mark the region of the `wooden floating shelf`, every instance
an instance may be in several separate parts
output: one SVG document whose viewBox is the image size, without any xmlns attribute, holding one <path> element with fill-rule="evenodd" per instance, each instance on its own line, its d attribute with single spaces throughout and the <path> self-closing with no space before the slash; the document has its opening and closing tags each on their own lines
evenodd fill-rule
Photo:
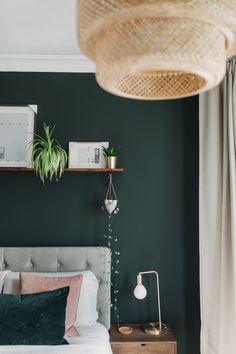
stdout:
<svg viewBox="0 0 236 354">
<path fill-rule="evenodd" d="M 76 172 L 80 173 L 84 172 L 103 173 L 115 173 L 124 172 L 124 169 L 122 168 L 111 169 L 105 168 L 67 168 L 66 167 L 65 172 Z M 5 172 L 3 171 L 10 172 L 34 172 L 34 169 L 30 168 L 26 168 L 6 167 L 0 167 L 0 172 Z"/>
</svg>

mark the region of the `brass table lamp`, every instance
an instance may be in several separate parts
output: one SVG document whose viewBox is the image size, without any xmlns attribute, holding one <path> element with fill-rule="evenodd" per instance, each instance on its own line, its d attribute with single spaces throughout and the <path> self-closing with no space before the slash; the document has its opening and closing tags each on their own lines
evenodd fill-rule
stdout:
<svg viewBox="0 0 236 354">
<path fill-rule="evenodd" d="M 144 332 L 148 334 L 155 335 L 160 335 L 164 333 L 167 327 L 166 325 L 162 323 L 161 318 L 161 312 L 160 297 L 159 276 L 157 272 L 155 271 L 148 271 L 144 272 L 139 272 L 137 275 L 137 285 L 134 290 L 134 295 L 137 299 L 141 300 L 145 298 L 147 294 L 147 290 L 146 289 L 142 283 L 142 276 L 148 274 L 155 274 L 156 276 L 157 292 L 157 298 L 158 318 L 158 322 L 153 322 L 149 323 L 143 327 Z"/>
</svg>

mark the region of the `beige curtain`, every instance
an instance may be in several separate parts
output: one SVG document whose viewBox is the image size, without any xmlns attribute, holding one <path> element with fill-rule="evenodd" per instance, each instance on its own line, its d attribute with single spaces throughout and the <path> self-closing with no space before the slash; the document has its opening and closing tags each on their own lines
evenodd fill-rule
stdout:
<svg viewBox="0 0 236 354">
<path fill-rule="evenodd" d="M 227 65 L 227 73 L 224 81 L 218 88 L 200 96 L 200 174 L 199 199 L 200 235 L 200 290 L 201 312 L 201 354 L 236 354 L 236 154 L 236 60 L 232 59 Z"/>
</svg>

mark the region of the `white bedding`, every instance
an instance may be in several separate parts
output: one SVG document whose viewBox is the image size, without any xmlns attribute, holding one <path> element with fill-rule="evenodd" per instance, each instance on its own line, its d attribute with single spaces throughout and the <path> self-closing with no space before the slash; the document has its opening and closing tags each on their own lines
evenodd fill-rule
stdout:
<svg viewBox="0 0 236 354">
<path fill-rule="evenodd" d="M 102 324 L 96 323 L 95 325 L 83 327 L 78 328 L 80 336 L 76 337 L 72 337 L 66 338 L 70 345 L 54 346 L 27 346 L 23 345 L 7 346 L 0 346 L 0 354 L 10 353 L 19 354 L 17 353 L 26 354 L 68 354 L 112 354 L 112 353 L 109 341 L 109 335 L 107 330 Z"/>
</svg>

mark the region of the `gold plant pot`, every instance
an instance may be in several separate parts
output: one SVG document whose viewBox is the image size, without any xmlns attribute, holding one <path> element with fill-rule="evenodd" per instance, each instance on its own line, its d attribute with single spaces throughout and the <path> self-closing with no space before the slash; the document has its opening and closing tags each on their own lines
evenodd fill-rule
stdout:
<svg viewBox="0 0 236 354">
<path fill-rule="evenodd" d="M 115 156 L 108 156 L 107 159 L 107 168 L 111 169 L 115 169 L 116 167 L 117 157 Z"/>
</svg>

